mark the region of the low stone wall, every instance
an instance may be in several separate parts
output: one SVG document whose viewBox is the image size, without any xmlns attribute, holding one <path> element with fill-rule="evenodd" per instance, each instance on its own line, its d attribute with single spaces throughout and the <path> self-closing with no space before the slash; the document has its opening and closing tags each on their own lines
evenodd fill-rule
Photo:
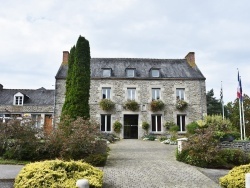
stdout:
<svg viewBox="0 0 250 188">
<path fill-rule="evenodd" d="M 240 149 L 247 152 L 250 152 L 250 141 L 235 141 L 231 142 L 225 141 L 220 143 L 220 148 L 225 149 L 229 148 L 236 149 Z"/>
</svg>

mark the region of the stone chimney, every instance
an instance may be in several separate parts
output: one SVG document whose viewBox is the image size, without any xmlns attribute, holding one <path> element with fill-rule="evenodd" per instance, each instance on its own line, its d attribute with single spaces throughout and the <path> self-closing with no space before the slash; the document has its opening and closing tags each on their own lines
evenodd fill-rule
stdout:
<svg viewBox="0 0 250 188">
<path fill-rule="evenodd" d="M 196 67 L 195 60 L 195 52 L 189 52 L 185 57 L 185 58 L 190 66 L 193 68 Z"/>
<path fill-rule="evenodd" d="M 0 90 L 3 90 L 3 86 L 4 85 L 0 84 Z"/>
<path fill-rule="evenodd" d="M 69 52 L 67 51 L 63 51 L 63 60 L 62 64 L 68 64 Z"/>
</svg>

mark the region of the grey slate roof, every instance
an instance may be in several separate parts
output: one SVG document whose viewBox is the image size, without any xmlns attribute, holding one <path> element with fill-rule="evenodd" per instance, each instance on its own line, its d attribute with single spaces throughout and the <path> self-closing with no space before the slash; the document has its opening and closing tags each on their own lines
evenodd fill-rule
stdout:
<svg viewBox="0 0 250 188">
<path fill-rule="evenodd" d="M 131 79 L 150 79 L 150 69 L 155 68 L 160 68 L 160 78 L 177 79 L 200 79 L 204 80 L 205 78 L 197 66 L 193 68 L 188 64 L 186 59 L 154 59 L 132 58 L 91 58 L 91 78 L 102 78 L 102 68 L 112 68 L 112 78 L 127 78 L 125 72 L 127 68 L 136 68 L 136 77 Z M 65 79 L 67 75 L 68 66 L 63 64 L 62 64 L 58 71 L 56 75 L 56 79 Z M 104 79 L 110 79 L 109 77 Z M 154 79 L 156 78 L 151 78 Z"/>
<path fill-rule="evenodd" d="M 40 105 L 54 105 L 54 90 L 47 90 L 44 88 L 40 88 L 36 90 L 26 89 L 0 89 L 0 105 L 13 105 L 14 95 L 19 92 L 27 96 L 23 106 L 27 105 L 31 106 Z"/>
</svg>

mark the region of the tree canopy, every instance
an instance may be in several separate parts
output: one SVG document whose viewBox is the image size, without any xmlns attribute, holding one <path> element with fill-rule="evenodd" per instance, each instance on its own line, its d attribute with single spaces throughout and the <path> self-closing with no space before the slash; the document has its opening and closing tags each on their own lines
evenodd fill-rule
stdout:
<svg viewBox="0 0 250 188">
<path fill-rule="evenodd" d="M 222 114 L 222 106 L 219 100 L 214 97 L 214 92 L 212 88 L 211 90 L 207 92 L 206 96 L 207 102 L 207 114 L 210 115 L 218 115 Z"/>
<path fill-rule="evenodd" d="M 81 117 L 85 119 L 89 118 L 89 103 L 90 77 L 90 52 L 89 41 L 83 37 L 79 35 L 76 45 L 71 48 L 69 56 L 68 67 L 68 74 L 66 80 L 66 93 L 65 102 L 62 109 L 62 116 L 68 116 L 71 118 L 76 119 L 77 117 Z"/>
</svg>

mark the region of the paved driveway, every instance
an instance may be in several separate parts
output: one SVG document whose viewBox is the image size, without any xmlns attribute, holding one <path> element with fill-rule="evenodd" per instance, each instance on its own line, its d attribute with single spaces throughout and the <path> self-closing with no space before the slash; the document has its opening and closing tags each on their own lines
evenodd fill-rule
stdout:
<svg viewBox="0 0 250 188">
<path fill-rule="evenodd" d="M 176 146 L 161 144 L 160 142 L 156 141 L 128 140 L 121 140 L 109 146 L 111 149 L 106 166 L 104 168 L 104 188 L 219 188 L 219 185 L 210 179 L 194 167 L 177 161 L 175 159 Z"/>
</svg>

